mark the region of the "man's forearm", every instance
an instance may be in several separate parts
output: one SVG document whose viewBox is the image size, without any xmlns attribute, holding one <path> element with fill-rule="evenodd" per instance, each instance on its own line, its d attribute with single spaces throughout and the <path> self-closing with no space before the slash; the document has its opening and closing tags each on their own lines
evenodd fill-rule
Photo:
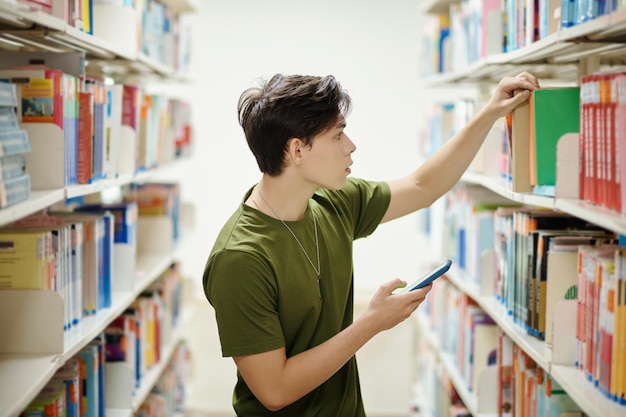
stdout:
<svg viewBox="0 0 626 417">
<path fill-rule="evenodd" d="M 478 152 L 491 128 L 497 119 L 493 114 L 483 109 L 464 127 L 449 140 L 416 170 L 416 180 L 426 199 L 426 206 L 430 205 L 457 183 Z"/>
</svg>

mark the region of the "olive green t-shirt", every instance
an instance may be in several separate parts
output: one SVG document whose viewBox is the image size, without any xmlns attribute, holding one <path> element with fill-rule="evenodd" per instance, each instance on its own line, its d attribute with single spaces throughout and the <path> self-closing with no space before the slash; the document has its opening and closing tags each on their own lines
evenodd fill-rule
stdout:
<svg viewBox="0 0 626 417">
<path fill-rule="evenodd" d="M 284 347 L 289 358 L 331 338 L 351 324 L 353 319 L 353 240 L 370 235 L 376 229 L 389 205 L 390 193 L 388 185 L 383 182 L 369 182 L 349 177 L 345 186 L 339 191 L 320 190 L 314 194 L 302 220 L 286 222 L 317 269 L 314 216 L 318 235 L 321 278 L 318 285 L 317 274 L 293 236 L 281 222 L 242 203 L 225 225 L 218 236 L 207 262 L 203 278 L 205 293 L 215 310 L 223 356 L 236 356 L 260 353 Z M 255 398 L 239 373 L 233 397 L 233 405 L 238 416 L 287 416 L 356 417 L 365 416 L 360 390 L 356 361 L 354 357 L 321 386 L 294 403 L 276 412 L 269 411 Z M 244 202 L 251 192 L 251 188 L 244 197 Z"/>
</svg>

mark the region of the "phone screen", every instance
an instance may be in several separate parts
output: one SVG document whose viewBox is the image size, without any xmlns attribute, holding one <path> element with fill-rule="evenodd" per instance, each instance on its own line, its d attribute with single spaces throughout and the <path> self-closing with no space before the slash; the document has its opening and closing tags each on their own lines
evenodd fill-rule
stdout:
<svg viewBox="0 0 626 417">
<path fill-rule="evenodd" d="M 430 272 L 418 280 L 407 286 L 402 292 L 406 292 L 413 291 L 417 289 L 422 288 L 432 282 L 439 277 L 449 270 L 452 263 L 450 259 L 444 261 Z"/>
</svg>

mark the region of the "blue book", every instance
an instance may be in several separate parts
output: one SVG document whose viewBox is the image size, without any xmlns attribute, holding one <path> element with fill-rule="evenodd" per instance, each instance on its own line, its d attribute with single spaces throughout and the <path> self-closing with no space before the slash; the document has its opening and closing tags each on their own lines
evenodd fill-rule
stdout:
<svg viewBox="0 0 626 417">
<path fill-rule="evenodd" d="M 2 120 L 3 116 L 2 112 L 2 108 L 0 108 L 0 151 L 2 155 L 8 155 L 23 154 L 31 151 L 31 147 L 29 137 L 26 131 L 18 128 L 6 128 L 2 127 Z"/>
<path fill-rule="evenodd" d="M 564 29 L 574 26 L 576 23 L 576 13 L 578 0 L 562 0 L 561 17 L 561 28 Z"/>
<path fill-rule="evenodd" d="M 13 129 L 18 129 L 20 126 L 18 117 L 15 110 L 9 107 L 0 107 L 0 129 L 4 130 Z M 2 83 L 0 78 L 0 83 L 5 84 Z"/>
<path fill-rule="evenodd" d="M 105 417 L 106 410 L 105 389 L 105 375 L 104 371 L 105 361 L 105 338 L 104 333 L 101 333 L 88 345 L 96 347 L 97 351 L 97 366 L 98 372 L 97 376 L 98 380 L 97 392 L 98 398 L 98 407 L 97 409 L 98 417 Z"/>
<path fill-rule="evenodd" d="M 0 82 L 0 107 L 8 107 L 17 108 L 18 105 L 16 84 L 12 83 L 4 82 Z"/>
<path fill-rule="evenodd" d="M 114 243 L 124 243 L 129 245 L 133 248 L 136 248 L 137 236 L 137 228 L 138 208 L 136 202 L 122 202 L 124 203 L 104 204 L 94 204 L 84 205 L 76 208 L 75 211 L 80 212 L 84 212 L 99 213 L 103 214 L 107 211 L 113 214 L 115 219 L 114 238 Z"/>
<path fill-rule="evenodd" d="M 103 214 L 104 228 L 104 233 L 102 241 L 102 278 L 101 282 L 102 308 L 107 308 L 111 307 L 112 299 L 112 285 L 113 263 L 114 238 L 115 218 L 113 214 L 107 211 Z"/>
<path fill-rule="evenodd" d="M 100 407 L 99 402 L 100 395 L 99 386 L 100 377 L 99 376 L 99 358 L 98 347 L 93 345 L 86 345 L 78 354 L 82 361 L 85 368 L 85 374 L 82 383 L 83 389 L 81 401 L 85 404 L 85 412 L 84 417 L 99 417 L 99 411 Z"/>
<path fill-rule="evenodd" d="M 14 178 L 26 174 L 26 165 L 25 156 L 22 154 L 12 155 L 0 156 L 0 178 L 6 180 Z"/>
</svg>

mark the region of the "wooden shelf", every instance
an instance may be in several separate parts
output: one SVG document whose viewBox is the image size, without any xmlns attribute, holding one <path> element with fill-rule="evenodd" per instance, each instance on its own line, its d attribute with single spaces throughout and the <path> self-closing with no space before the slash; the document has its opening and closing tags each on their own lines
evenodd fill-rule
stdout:
<svg viewBox="0 0 626 417">
<path fill-rule="evenodd" d="M 461 181 L 468 184 L 479 185 L 490 190 L 499 195 L 509 200 L 522 204 L 530 205 L 538 207 L 553 209 L 555 208 L 555 199 L 551 197 L 542 196 L 529 193 L 518 193 L 511 191 L 510 186 L 503 180 L 499 178 L 470 173 L 466 173 L 462 177 Z"/>
<path fill-rule="evenodd" d="M 105 179 L 96 181 L 91 184 L 69 186 L 61 189 L 49 190 L 33 190 L 29 199 L 24 201 L 0 210 L 0 226 L 6 225 L 31 214 L 44 210 L 48 207 L 66 199 L 80 197 L 104 191 L 133 183 L 139 183 L 153 180 L 164 179 L 171 177 L 171 173 L 179 169 L 184 160 L 175 160 L 157 168 L 140 172 L 134 175 L 126 174 L 113 179 Z"/>
<path fill-rule="evenodd" d="M 556 365 L 551 365 L 550 374 L 577 404 L 588 417 L 624 417 L 626 414 L 626 406 L 622 406 L 602 395 L 598 389 L 589 381 L 584 376 L 582 372 L 572 367 Z"/>
<path fill-rule="evenodd" d="M 0 391 L 0 403 L 4 404 L 0 412 L 0 417 L 16 417 L 35 397 L 41 389 L 53 375 L 55 371 L 106 328 L 116 317 L 120 315 L 135 298 L 167 269 L 174 259 L 174 252 L 163 254 L 154 254 L 139 256 L 136 264 L 134 289 L 128 291 L 112 293 L 112 306 L 99 312 L 92 318 L 84 320 L 72 330 L 63 335 L 63 352 L 56 354 L 26 355 L 16 354 L 0 354 L 0 385 L 7 388 Z"/>
<path fill-rule="evenodd" d="M 579 200 L 547 197 L 528 193 L 517 193 L 513 192 L 501 181 L 497 178 L 488 177 L 477 174 L 468 173 L 463 175 L 461 181 L 468 184 L 479 185 L 490 190 L 499 195 L 512 201 L 531 206 L 557 210 L 588 221 L 599 226 L 616 232 L 620 234 L 626 234 L 626 216 L 611 210 Z"/>
<path fill-rule="evenodd" d="M 63 201 L 66 192 L 62 189 L 58 190 L 40 191 L 32 191 L 29 200 L 24 201 L 0 210 L 0 226 L 6 225 L 26 216 L 40 211 L 53 204 Z"/>
<path fill-rule="evenodd" d="M 60 360 L 58 355 L 32 355 L 10 354 L 0 354 L 0 384 L 2 388 L 0 391 L 0 403 L 2 406 L 0 409 L 0 416 L 5 417 L 16 417 L 27 407 L 35 396 L 46 384 L 60 365 Z"/>
</svg>

